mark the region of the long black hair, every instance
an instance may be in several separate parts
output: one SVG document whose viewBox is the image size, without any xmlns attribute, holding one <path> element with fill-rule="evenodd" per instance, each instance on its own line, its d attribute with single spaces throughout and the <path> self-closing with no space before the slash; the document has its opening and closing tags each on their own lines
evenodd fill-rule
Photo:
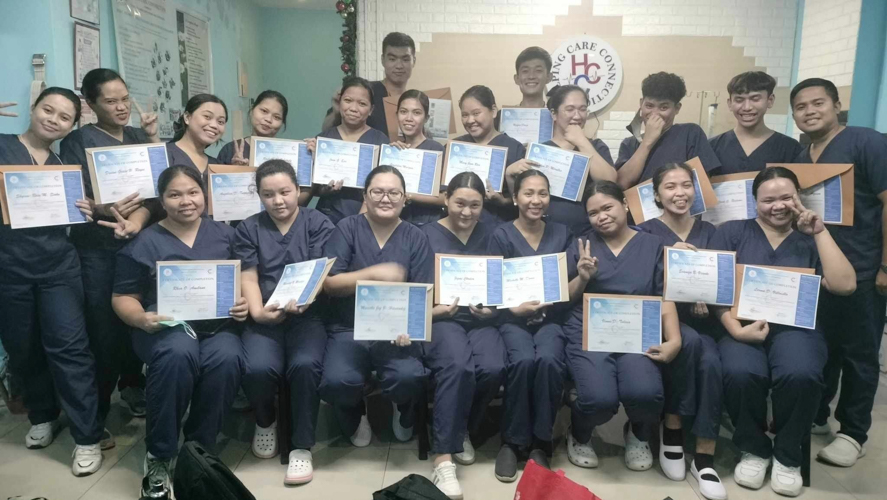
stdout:
<svg viewBox="0 0 887 500">
<path fill-rule="evenodd" d="M 197 111 L 203 104 L 210 103 L 220 104 L 223 108 L 227 122 L 228 112 L 227 107 L 221 99 L 214 95 L 205 93 L 195 95 L 188 100 L 183 113 L 174 124 L 174 135 L 171 142 L 179 141 L 185 134 L 187 127 L 184 121 L 184 113 L 191 115 Z"/>
</svg>

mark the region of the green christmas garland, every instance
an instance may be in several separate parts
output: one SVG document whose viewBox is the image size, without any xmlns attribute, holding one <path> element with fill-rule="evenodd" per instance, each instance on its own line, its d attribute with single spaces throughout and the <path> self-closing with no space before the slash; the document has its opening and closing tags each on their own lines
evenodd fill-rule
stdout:
<svg viewBox="0 0 887 500">
<path fill-rule="evenodd" d="M 336 12 L 344 19 L 343 26 L 343 33 L 340 39 L 341 45 L 340 50 L 343 63 L 340 67 L 343 72 L 347 76 L 352 76 L 356 74 L 356 53 L 357 25 L 356 0 L 338 0 L 336 3 Z"/>
</svg>

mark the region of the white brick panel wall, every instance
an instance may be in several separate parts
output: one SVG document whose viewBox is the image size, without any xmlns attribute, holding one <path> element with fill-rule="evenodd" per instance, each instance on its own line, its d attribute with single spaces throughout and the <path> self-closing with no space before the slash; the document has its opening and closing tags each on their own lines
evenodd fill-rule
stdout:
<svg viewBox="0 0 887 500">
<path fill-rule="evenodd" d="M 852 82 L 858 35 L 862 0 L 844 0 L 837 2 L 830 0 L 806 0 L 805 4 L 798 73 L 798 80 L 814 77 L 831 79 L 838 87 L 849 86 Z"/>
</svg>

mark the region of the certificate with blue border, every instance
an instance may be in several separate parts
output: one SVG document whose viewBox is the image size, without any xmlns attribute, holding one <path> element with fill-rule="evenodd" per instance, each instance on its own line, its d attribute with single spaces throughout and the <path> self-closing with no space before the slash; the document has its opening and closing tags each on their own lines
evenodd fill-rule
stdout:
<svg viewBox="0 0 887 500">
<path fill-rule="evenodd" d="M 700 302 L 713 305 L 730 306 L 734 305 L 735 285 L 735 252 L 701 250 L 697 251 L 666 247 L 664 253 L 664 282 L 663 298 L 668 301 L 693 303 Z"/>
<path fill-rule="evenodd" d="M 161 173 L 169 167 L 166 144 L 153 144 L 129 145 L 85 149 L 86 153 L 95 204 L 114 203 L 136 192 L 144 199 L 157 198 L 157 182 Z"/>
<path fill-rule="evenodd" d="M 226 221 L 243 220 L 265 209 L 259 197 L 255 183 L 255 169 L 251 167 L 219 165 L 210 165 L 207 190 L 208 198 L 208 214 L 218 221 Z"/>
<path fill-rule="evenodd" d="M 625 196 L 632 216 L 636 224 L 661 216 L 663 211 L 656 206 L 652 179 L 643 182 L 625 191 Z M 692 169 L 692 177 L 695 195 L 694 201 L 689 211 L 690 215 L 694 216 L 706 213 L 712 207 L 716 206 L 719 202 L 718 198 L 699 158 L 695 157 L 684 163 Z"/>
<path fill-rule="evenodd" d="M 460 306 L 481 305 L 485 307 L 503 305 L 503 258 L 494 256 L 468 256 L 441 254 L 435 254 L 435 304 L 451 305 L 457 297 Z"/>
<path fill-rule="evenodd" d="M 378 164 L 379 146 L 357 143 L 319 137 L 316 140 L 316 145 L 312 170 L 312 183 L 326 185 L 332 182 L 343 181 L 343 187 L 363 189 L 367 175 Z"/>
<path fill-rule="evenodd" d="M 550 110 L 543 108 L 528 108 L 506 107 L 501 110 L 500 132 L 504 133 L 525 145 L 534 142 L 542 143 L 551 140 L 553 133 L 553 121 Z"/>
<path fill-rule="evenodd" d="M 412 341 L 431 341 L 433 285 L 414 283 L 396 283 L 372 281 L 358 281 L 355 291 L 354 333 L 353 337 L 355 341 L 391 341 L 406 333 Z"/>
<path fill-rule="evenodd" d="M 651 347 L 662 344 L 662 297 L 641 296 L 593 294 L 583 294 L 583 349 L 592 352 L 643 354 Z"/>
<path fill-rule="evenodd" d="M 504 147 L 479 145 L 472 143 L 457 141 L 451 141 L 447 144 L 444 175 L 444 184 L 448 185 L 451 179 L 457 174 L 468 171 L 476 173 L 485 183 L 490 182 L 489 188 L 498 192 L 502 192 L 508 149 Z"/>
<path fill-rule="evenodd" d="M 336 259 L 324 258 L 300 262 L 286 265 L 277 286 L 267 302 L 269 304 L 276 302 L 279 309 L 283 309 L 290 301 L 294 301 L 297 306 L 307 305 L 313 302 L 332 266 Z"/>
<path fill-rule="evenodd" d="M 250 161 L 250 166 L 257 167 L 266 161 L 273 159 L 278 159 L 286 161 L 292 166 L 297 175 L 297 180 L 300 186 L 311 186 L 313 157 L 304 141 L 251 136 Z"/>
<path fill-rule="evenodd" d="M 737 303 L 733 310 L 735 318 L 752 321 L 763 320 L 772 323 L 808 329 L 815 329 L 821 281 L 821 277 L 814 274 L 812 269 L 770 267 L 766 266 L 739 265 L 736 270 L 740 280 Z"/>
<path fill-rule="evenodd" d="M 540 164 L 537 168 L 547 176 L 550 186 L 550 195 L 573 201 L 580 201 L 588 178 L 590 158 L 579 153 L 537 143 L 530 143 L 527 149 L 526 158 Z"/>
<path fill-rule="evenodd" d="M 562 253 L 507 259 L 503 263 L 503 305 L 498 308 L 509 308 L 519 306 L 523 303 L 537 301 L 543 304 L 548 304 L 569 301 L 568 283 L 566 267 L 566 253 Z"/>
<path fill-rule="evenodd" d="M 230 309 L 241 296 L 240 268 L 240 260 L 213 260 L 211 261 L 161 261 L 156 263 L 157 291 L 157 315 L 172 317 L 174 321 L 186 321 L 228 318 Z"/>
<path fill-rule="evenodd" d="M 80 168 L 76 166 L 5 166 L 0 169 L 2 180 L 2 200 L 3 222 L 13 229 L 21 229 L 87 223 L 86 218 L 75 204 L 78 199 L 85 199 L 84 190 Z"/>
<path fill-rule="evenodd" d="M 758 172 L 748 172 L 712 177 L 712 188 L 718 199 L 718 204 L 710 208 L 702 215 L 702 219 L 716 226 L 728 221 L 753 219 L 757 217 L 756 204 L 753 194 L 753 180 Z"/>
<path fill-rule="evenodd" d="M 431 151 L 416 149 L 402 149 L 389 145 L 382 145 L 378 165 L 394 166 L 403 175 L 406 187 L 406 192 L 410 194 L 419 194 L 438 197 L 440 188 L 440 170 L 442 166 L 443 153 L 438 151 Z"/>
</svg>

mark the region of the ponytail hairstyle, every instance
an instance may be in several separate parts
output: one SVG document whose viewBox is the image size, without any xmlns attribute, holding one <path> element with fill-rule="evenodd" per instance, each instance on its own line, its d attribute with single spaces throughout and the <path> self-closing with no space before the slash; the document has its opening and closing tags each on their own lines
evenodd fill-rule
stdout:
<svg viewBox="0 0 887 500">
<path fill-rule="evenodd" d="M 193 115 L 203 104 L 210 103 L 214 103 L 219 104 L 223 107 L 227 122 L 228 111 L 224 102 L 219 98 L 214 95 L 204 93 L 195 95 L 189 99 L 182 114 L 174 124 L 174 135 L 171 142 L 179 141 L 185 134 L 187 127 L 184 120 L 184 114 Z"/>
<path fill-rule="evenodd" d="M 272 99 L 278 101 L 282 109 L 282 119 L 283 129 L 286 130 L 287 123 L 286 123 L 288 112 L 288 103 L 285 97 L 279 92 L 272 90 L 265 90 L 258 95 L 254 101 L 252 106 L 250 109 L 250 114 L 259 104 L 268 99 Z"/>
<path fill-rule="evenodd" d="M 79 122 L 81 115 L 81 102 L 79 97 L 74 92 L 69 89 L 60 87 L 48 87 L 40 93 L 34 103 L 32 110 L 36 108 L 36 107 L 42 100 L 51 95 L 59 95 L 69 100 L 73 104 L 75 112 L 73 119 L 73 124 L 75 125 Z"/>
<path fill-rule="evenodd" d="M 470 171 L 466 171 L 458 174 L 451 179 L 447 186 L 446 193 L 446 197 L 448 198 L 454 195 L 455 191 L 462 188 L 466 188 L 474 190 L 479 193 L 482 199 L 482 204 L 486 194 L 485 185 L 481 178 L 475 173 Z"/>
<path fill-rule="evenodd" d="M 796 190 L 799 194 L 801 190 L 798 178 L 794 172 L 784 167 L 776 166 L 766 168 L 757 174 L 753 181 L 752 190 L 753 196 L 757 201 L 757 195 L 759 187 L 764 183 L 772 179 L 783 178 L 789 179 L 793 184 Z"/>
<path fill-rule="evenodd" d="M 101 94 L 101 87 L 106 83 L 118 80 L 122 82 L 125 86 L 126 84 L 122 77 L 114 70 L 106 68 L 97 68 L 89 71 L 84 77 L 81 87 L 81 92 L 88 102 L 95 103 Z"/>
</svg>

